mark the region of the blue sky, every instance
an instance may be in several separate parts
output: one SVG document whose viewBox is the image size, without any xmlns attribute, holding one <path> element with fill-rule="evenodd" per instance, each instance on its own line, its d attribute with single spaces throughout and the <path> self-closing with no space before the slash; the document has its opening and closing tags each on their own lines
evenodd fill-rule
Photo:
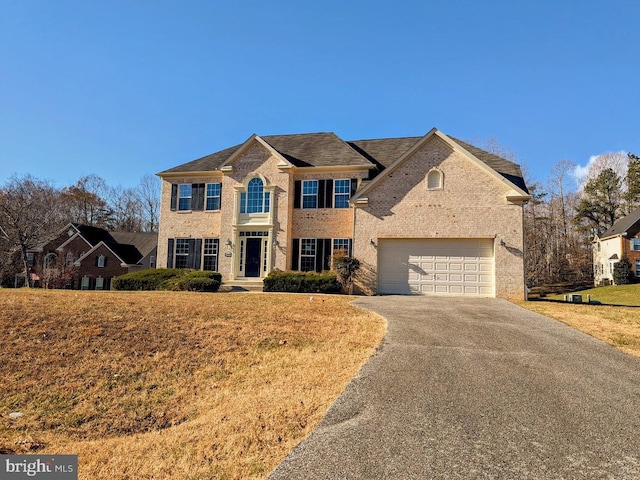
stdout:
<svg viewBox="0 0 640 480">
<path fill-rule="evenodd" d="M 345 140 L 421 135 L 433 128 L 479 145 L 493 138 L 527 164 L 532 179 L 545 180 L 553 164 L 566 159 L 585 166 L 591 156 L 610 151 L 640 151 L 640 3 L 636 1 L 403 1 L 208 1 L 118 0 L 100 1 L 0 0 L 0 185 L 12 175 L 32 174 L 64 187 L 86 174 L 96 173 L 111 185 L 135 186 L 143 175 L 152 174 L 246 140 L 252 134 L 276 134 L 333 131 Z"/>
</svg>

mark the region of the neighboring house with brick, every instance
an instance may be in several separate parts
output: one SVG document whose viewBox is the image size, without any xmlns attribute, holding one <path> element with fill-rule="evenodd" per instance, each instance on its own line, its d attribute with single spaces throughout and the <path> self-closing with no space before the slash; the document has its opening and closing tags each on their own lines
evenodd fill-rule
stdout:
<svg viewBox="0 0 640 480">
<path fill-rule="evenodd" d="M 37 286 L 64 288 L 100 290 L 110 289 L 112 278 L 129 272 L 146 268 L 155 268 L 157 251 L 157 233 L 110 232 L 98 227 L 70 223 L 39 247 L 30 251 L 28 261 L 31 276 Z"/>
<path fill-rule="evenodd" d="M 613 284 L 613 275 L 614 265 L 624 257 L 629 259 L 636 278 L 640 278 L 640 206 L 628 215 L 616 221 L 612 227 L 599 236 L 595 237 L 593 244 L 594 272 L 594 280 L 595 286 L 600 286 Z"/>
<path fill-rule="evenodd" d="M 274 269 L 285 270 L 318 271 L 330 269 L 333 252 L 345 251 L 362 261 L 355 287 L 365 294 L 429 293 L 515 297 L 525 296 L 523 257 L 523 205 L 530 197 L 518 165 L 433 129 L 422 137 L 345 141 L 331 133 L 264 136 L 253 135 L 243 143 L 159 173 L 163 182 L 158 247 L 158 267 L 185 267 L 220 271 L 224 281 L 260 279 Z"/>
</svg>

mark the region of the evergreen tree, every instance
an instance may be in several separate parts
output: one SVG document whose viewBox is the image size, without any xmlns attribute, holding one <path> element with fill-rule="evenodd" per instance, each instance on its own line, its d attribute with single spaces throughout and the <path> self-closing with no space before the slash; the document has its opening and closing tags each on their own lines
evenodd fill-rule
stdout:
<svg viewBox="0 0 640 480">
<path fill-rule="evenodd" d="M 576 209 L 576 215 L 574 219 L 576 225 L 583 230 L 589 231 L 593 234 L 599 235 L 611 227 L 616 220 L 621 216 L 622 198 L 622 180 L 618 174 L 611 168 L 606 168 L 599 173 L 596 177 L 588 181 L 583 190 L 581 199 Z"/>
<path fill-rule="evenodd" d="M 624 199 L 626 204 L 626 212 L 629 213 L 639 206 L 640 206 L 640 157 L 631 153 L 628 153 L 629 162 L 626 177 L 625 176 L 626 191 L 624 195 Z"/>
</svg>

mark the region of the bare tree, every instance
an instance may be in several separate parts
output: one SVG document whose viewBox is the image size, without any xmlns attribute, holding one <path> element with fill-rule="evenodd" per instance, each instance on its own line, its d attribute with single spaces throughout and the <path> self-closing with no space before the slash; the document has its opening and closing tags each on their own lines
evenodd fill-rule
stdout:
<svg viewBox="0 0 640 480">
<path fill-rule="evenodd" d="M 603 170 L 610 169 L 621 178 L 625 178 L 627 172 L 629 160 L 628 155 L 623 152 L 609 152 L 597 156 L 590 162 L 583 177 L 578 179 L 583 187 L 591 180 L 596 179 Z"/>
<path fill-rule="evenodd" d="M 109 200 L 110 209 L 113 212 L 111 226 L 114 230 L 130 232 L 138 232 L 142 231 L 144 221 L 143 216 L 143 205 L 138 188 L 124 188 L 119 186 L 110 189 Z"/>
<path fill-rule="evenodd" d="M 107 228 L 112 227 L 112 220 L 113 212 L 105 198 L 109 195 L 109 188 L 104 180 L 100 177 L 96 175 L 89 175 L 81 178 L 74 185 L 64 188 L 62 192 L 70 221 L 82 224 Z"/>
<path fill-rule="evenodd" d="M 158 232 L 161 189 L 159 178 L 153 175 L 145 175 L 141 180 L 138 188 L 140 200 L 142 205 L 144 220 L 144 231 L 153 232 Z"/>
<path fill-rule="evenodd" d="M 61 221 L 59 206 L 60 193 L 49 183 L 28 175 L 22 178 L 12 177 L 0 191 L 0 234 L 11 253 L 16 250 L 20 252 L 26 278 L 26 285 L 31 287 L 31 279 L 29 273 L 29 260 L 28 250 L 36 247 L 42 239 L 60 227 Z"/>
</svg>

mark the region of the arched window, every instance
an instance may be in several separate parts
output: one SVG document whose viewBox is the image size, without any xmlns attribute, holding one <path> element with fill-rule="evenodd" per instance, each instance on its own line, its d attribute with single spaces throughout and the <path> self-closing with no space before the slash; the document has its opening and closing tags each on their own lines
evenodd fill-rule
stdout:
<svg viewBox="0 0 640 480">
<path fill-rule="evenodd" d="M 432 169 L 427 176 L 427 189 L 431 190 L 443 189 L 443 175 L 441 171 L 437 169 Z"/>
<path fill-rule="evenodd" d="M 264 185 L 262 180 L 256 177 L 250 180 L 247 185 L 247 191 L 242 193 L 241 194 L 241 213 L 245 214 L 256 213 L 268 213 L 270 210 L 270 193 L 264 191 Z"/>
</svg>

